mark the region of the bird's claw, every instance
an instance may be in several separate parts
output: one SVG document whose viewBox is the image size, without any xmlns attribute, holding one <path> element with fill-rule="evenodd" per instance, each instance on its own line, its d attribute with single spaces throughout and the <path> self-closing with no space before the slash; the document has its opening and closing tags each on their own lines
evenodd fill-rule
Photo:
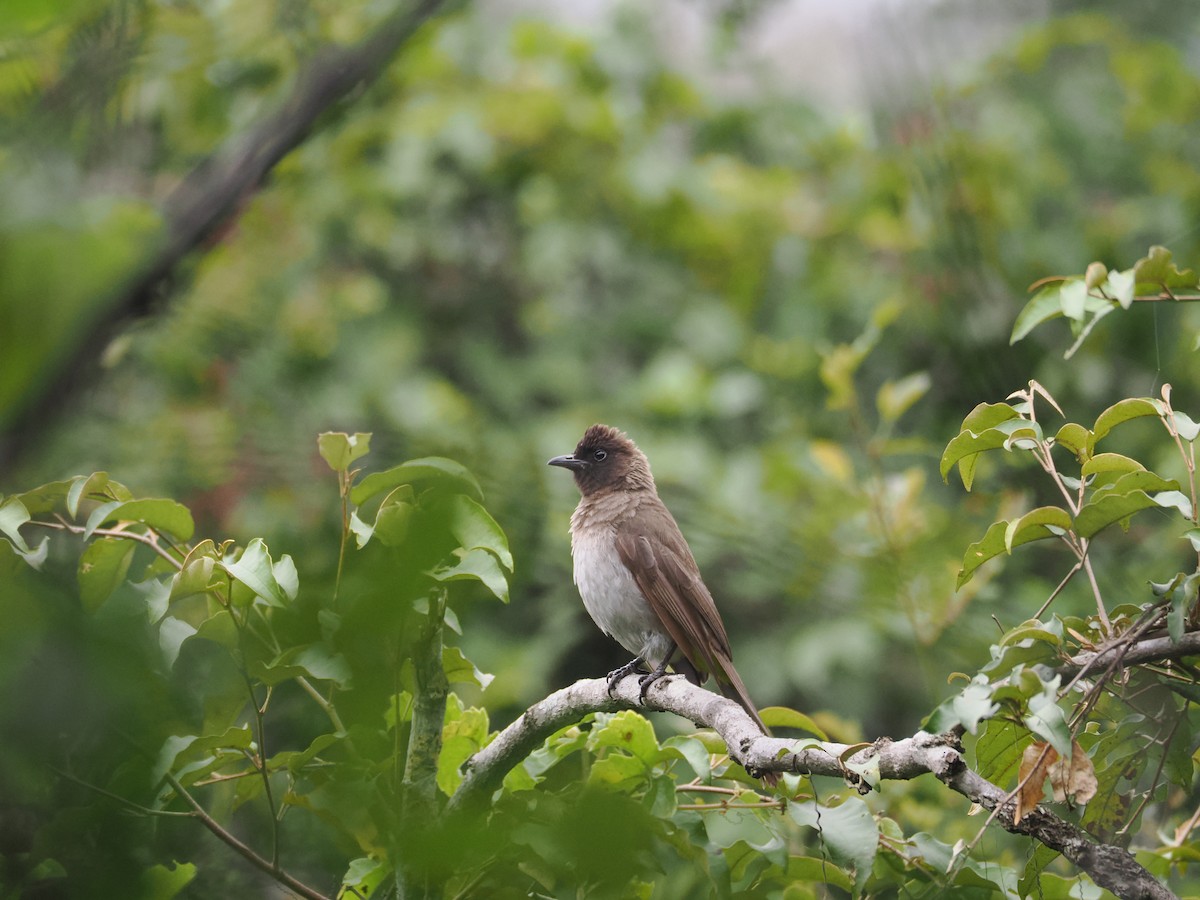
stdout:
<svg viewBox="0 0 1200 900">
<path fill-rule="evenodd" d="M 639 657 L 626 664 L 610 672 L 607 676 L 607 692 L 611 697 L 618 683 L 627 676 L 638 670 L 643 660 Z"/>
<path fill-rule="evenodd" d="M 639 693 L 641 702 L 644 706 L 647 696 L 648 690 L 660 679 L 666 675 L 665 666 L 660 666 L 653 671 L 639 678 Z"/>
</svg>

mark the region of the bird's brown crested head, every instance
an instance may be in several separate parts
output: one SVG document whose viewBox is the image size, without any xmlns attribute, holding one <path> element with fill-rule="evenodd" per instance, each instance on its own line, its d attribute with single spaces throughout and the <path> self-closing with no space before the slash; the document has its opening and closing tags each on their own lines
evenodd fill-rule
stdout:
<svg viewBox="0 0 1200 900">
<path fill-rule="evenodd" d="M 588 428 L 572 454 L 551 459 L 548 464 L 570 469 L 582 494 L 587 496 L 606 490 L 641 490 L 655 488 L 647 457 L 623 432 L 610 426 L 597 424 Z"/>
</svg>

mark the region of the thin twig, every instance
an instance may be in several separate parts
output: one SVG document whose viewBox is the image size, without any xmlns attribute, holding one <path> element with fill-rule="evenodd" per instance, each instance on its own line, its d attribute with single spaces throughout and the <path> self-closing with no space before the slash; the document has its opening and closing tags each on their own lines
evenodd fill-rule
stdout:
<svg viewBox="0 0 1200 900">
<path fill-rule="evenodd" d="M 182 562 L 157 543 L 158 533 L 151 529 L 145 534 L 119 529 L 96 528 L 90 533 L 94 535 L 132 540 L 148 547 L 168 562 L 177 570 L 182 570 Z M 57 522 L 52 522 L 40 520 L 31 520 L 28 524 L 56 530 L 63 530 L 75 534 L 83 534 L 88 530 L 83 526 L 78 526 L 61 519 Z"/>
<path fill-rule="evenodd" d="M 211 833 L 253 865 L 307 900 L 332 900 L 329 897 L 301 882 L 296 878 L 260 856 L 252 849 L 229 832 L 210 816 L 199 801 L 168 771 L 163 777 L 177 793 L 194 811 L 194 815 Z"/>
</svg>

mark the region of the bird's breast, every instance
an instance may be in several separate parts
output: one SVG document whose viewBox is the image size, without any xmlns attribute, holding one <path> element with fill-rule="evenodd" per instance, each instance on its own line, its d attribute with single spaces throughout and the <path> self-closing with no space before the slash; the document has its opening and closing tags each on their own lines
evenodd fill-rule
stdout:
<svg viewBox="0 0 1200 900">
<path fill-rule="evenodd" d="M 586 609 L 598 626 L 631 652 L 643 656 L 648 642 L 664 633 L 664 629 L 640 591 L 633 577 L 622 561 L 615 545 L 615 529 L 601 526 L 575 529 L 572 533 L 572 551 L 575 581 Z"/>
</svg>

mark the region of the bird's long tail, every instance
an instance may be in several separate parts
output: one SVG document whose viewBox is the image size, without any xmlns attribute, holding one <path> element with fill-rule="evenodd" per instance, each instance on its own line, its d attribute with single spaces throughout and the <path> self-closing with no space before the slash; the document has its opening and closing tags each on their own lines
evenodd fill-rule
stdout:
<svg viewBox="0 0 1200 900">
<path fill-rule="evenodd" d="M 741 705 L 756 723 L 764 735 L 770 735 L 769 729 L 765 726 L 755 705 L 749 696 L 743 681 L 733 665 L 732 660 L 720 654 L 717 659 L 719 666 L 719 671 L 714 672 L 716 680 L 723 694 Z"/>
</svg>

